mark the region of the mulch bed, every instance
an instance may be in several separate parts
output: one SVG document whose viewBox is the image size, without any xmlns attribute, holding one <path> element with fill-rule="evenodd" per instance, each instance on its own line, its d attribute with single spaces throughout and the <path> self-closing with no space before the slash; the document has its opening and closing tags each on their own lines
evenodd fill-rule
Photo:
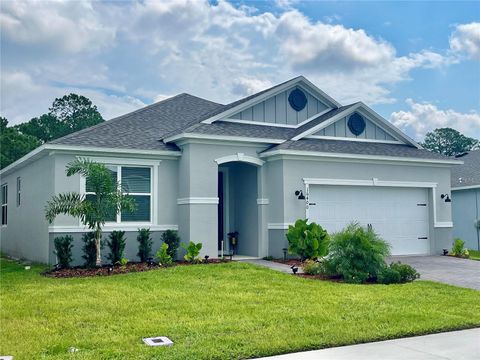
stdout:
<svg viewBox="0 0 480 360">
<path fill-rule="evenodd" d="M 115 266 L 105 265 L 101 267 L 95 268 L 75 267 L 55 270 L 55 269 L 50 270 L 43 273 L 44 276 L 58 278 L 84 277 L 107 276 L 130 273 L 141 272 L 166 268 L 156 264 L 154 265 L 148 265 L 147 263 L 131 262 L 124 266 Z M 231 260 L 209 259 L 208 263 L 199 263 L 205 265 L 216 264 L 228 262 Z M 169 266 L 184 266 L 195 265 L 185 261 L 178 261 Z"/>
</svg>

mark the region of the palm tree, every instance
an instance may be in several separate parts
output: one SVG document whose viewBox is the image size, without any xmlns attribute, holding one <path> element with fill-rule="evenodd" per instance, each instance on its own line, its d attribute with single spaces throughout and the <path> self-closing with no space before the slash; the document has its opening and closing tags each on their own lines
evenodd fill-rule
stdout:
<svg viewBox="0 0 480 360">
<path fill-rule="evenodd" d="M 88 188 L 93 195 L 87 196 L 74 192 L 61 193 L 53 196 L 51 200 L 47 202 L 45 209 L 45 217 L 51 224 L 58 214 L 64 214 L 79 218 L 84 225 L 93 230 L 95 234 L 96 254 L 96 265 L 101 267 L 101 252 L 100 248 L 101 242 L 102 228 L 107 220 L 116 215 L 122 210 L 132 212 L 136 210 L 136 204 L 133 198 L 128 195 L 123 195 L 120 185 L 115 178 L 114 180 L 109 169 L 104 165 L 85 159 L 77 159 L 67 165 L 66 170 L 67 177 L 77 174 L 85 177 Z"/>
</svg>

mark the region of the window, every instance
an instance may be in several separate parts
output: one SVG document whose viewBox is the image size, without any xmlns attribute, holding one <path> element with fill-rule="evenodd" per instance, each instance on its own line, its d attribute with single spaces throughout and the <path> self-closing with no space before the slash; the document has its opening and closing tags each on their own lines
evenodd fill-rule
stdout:
<svg viewBox="0 0 480 360">
<path fill-rule="evenodd" d="M 17 177 L 17 184 L 16 182 L 17 190 L 17 198 L 16 196 L 17 203 L 17 207 L 21 205 L 21 178 L 19 177 Z"/>
<path fill-rule="evenodd" d="M 7 184 L 3 184 L 1 187 L 2 192 L 1 197 L 2 218 L 2 225 L 7 225 L 7 212 L 8 192 L 8 186 Z"/>
<path fill-rule="evenodd" d="M 113 211 L 111 217 L 106 221 L 113 222 L 151 222 L 152 202 L 152 196 L 151 167 L 115 166 L 107 166 L 110 170 L 113 178 L 116 182 L 120 182 L 123 194 L 129 194 L 135 201 L 138 209 L 134 212 L 123 211 L 116 216 Z M 95 196 L 87 181 L 86 186 L 86 198 L 94 201 Z"/>
</svg>

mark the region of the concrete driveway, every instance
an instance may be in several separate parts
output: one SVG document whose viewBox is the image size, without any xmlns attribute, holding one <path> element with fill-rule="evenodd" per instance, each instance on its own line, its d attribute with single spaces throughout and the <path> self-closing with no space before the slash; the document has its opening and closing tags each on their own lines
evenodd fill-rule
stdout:
<svg viewBox="0 0 480 360">
<path fill-rule="evenodd" d="M 448 256 L 393 256 L 388 259 L 388 263 L 395 261 L 400 261 L 416 268 L 421 275 L 420 279 L 440 282 L 457 286 L 480 290 L 480 261 L 471 260 L 456 258 Z"/>
</svg>

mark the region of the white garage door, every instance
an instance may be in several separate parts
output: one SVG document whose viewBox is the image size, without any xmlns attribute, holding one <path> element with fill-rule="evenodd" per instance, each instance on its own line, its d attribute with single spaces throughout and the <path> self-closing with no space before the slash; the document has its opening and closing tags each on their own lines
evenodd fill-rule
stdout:
<svg viewBox="0 0 480 360">
<path fill-rule="evenodd" d="M 384 239 L 392 245 L 392 255 L 423 254 L 429 254 L 429 229 L 427 195 L 427 190 L 419 188 L 401 188 L 354 186 L 336 186 L 310 185 L 310 205 L 309 219 L 318 223 L 330 233 L 341 230 L 344 226 L 353 221 L 359 222 L 363 226 L 372 225 L 374 230 Z"/>
</svg>

